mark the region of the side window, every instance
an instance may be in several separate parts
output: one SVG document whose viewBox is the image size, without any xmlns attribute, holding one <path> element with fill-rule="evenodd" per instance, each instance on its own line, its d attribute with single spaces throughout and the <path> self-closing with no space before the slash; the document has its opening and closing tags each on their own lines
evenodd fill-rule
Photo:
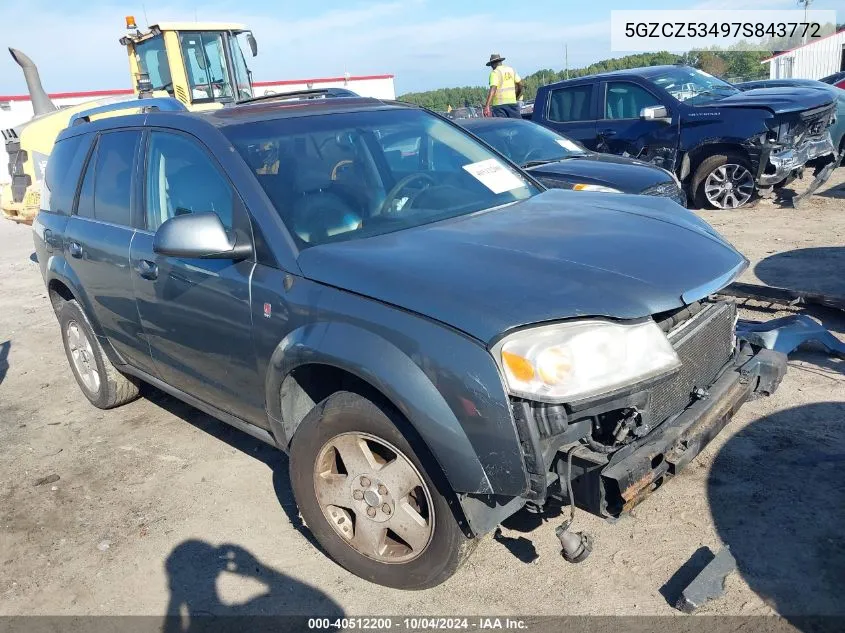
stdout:
<svg viewBox="0 0 845 633">
<path fill-rule="evenodd" d="M 593 85 L 582 85 L 557 89 L 552 91 L 549 98 L 549 104 L 548 119 L 555 122 L 563 122 L 586 121 L 592 119 L 591 113 Z"/>
<path fill-rule="evenodd" d="M 77 208 L 77 215 L 113 224 L 129 226 L 131 222 L 130 210 L 133 166 L 141 136 L 140 132 L 135 130 L 102 133 L 97 142 L 97 146 L 88 163 L 80 192 Z"/>
<path fill-rule="evenodd" d="M 197 143 L 181 135 L 162 132 L 151 132 L 146 169 L 146 225 L 148 230 L 155 231 L 167 219 L 180 215 L 201 212 L 215 212 L 227 228 L 233 228 L 234 191 L 208 155 Z"/>
<path fill-rule="evenodd" d="M 653 95 L 645 89 L 635 84 L 627 82 L 608 82 L 607 87 L 605 105 L 605 119 L 633 119 L 638 118 L 642 109 L 651 106 L 661 105 L 660 101 Z"/>
<path fill-rule="evenodd" d="M 61 140 L 55 144 L 49 158 L 42 193 L 42 208 L 54 213 L 66 215 L 71 213 L 82 167 L 91 143 L 91 136 L 79 135 Z"/>
<path fill-rule="evenodd" d="M 421 164 L 421 153 L 423 138 L 418 135 L 406 136 L 393 134 L 379 139 L 380 144 L 384 153 L 384 157 L 391 170 L 400 172 L 405 171 L 412 171 L 420 168 Z"/>
</svg>

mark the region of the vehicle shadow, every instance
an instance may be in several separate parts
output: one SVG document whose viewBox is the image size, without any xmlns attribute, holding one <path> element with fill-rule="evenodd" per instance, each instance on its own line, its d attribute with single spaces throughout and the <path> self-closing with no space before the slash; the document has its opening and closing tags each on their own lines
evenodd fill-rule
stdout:
<svg viewBox="0 0 845 633">
<path fill-rule="evenodd" d="M 845 297 L 845 277 L 841 274 L 845 267 L 845 247 L 818 247 L 797 249 L 772 255 L 763 259 L 755 265 L 754 272 L 756 277 L 767 285 L 809 292 L 815 292 Z"/>
<path fill-rule="evenodd" d="M 845 199 L 845 183 L 842 183 L 834 187 L 829 188 L 815 194 L 819 196 L 824 197 L 836 199 Z M 839 168 L 840 169 L 845 169 L 845 164 Z"/>
<path fill-rule="evenodd" d="M 201 540 L 185 540 L 172 550 L 165 562 L 170 594 L 162 631 L 168 633 L 203 631 L 240 631 L 247 630 L 300 631 L 307 630 L 307 619 L 316 617 L 333 619 L 344 615 L 342 608 L 322 591 L 294 579 L 262 563 L 251 553 L 239 545 L 227 544 L 216 546 Z M 226 576 L 236 576 L 238 581 L 249 580 L 263 585 L 263 591 L 246 601 L 233 604 L 225 602 L 217 587 Z"/>
<path fill-rule="evenodd" d="M 237 429 L 146 383 L 142 383 L 141 395 L 154 404 L 243 453 L 259 460 L 270 468 L 273 475 L 273 486 L 279 504 L 291 523 L 310 544 L 323 551 L 308 529 L 303 524 L 294 498 L 288 473 L 289 461 L 287 455 L 279 449 L 271 446 Z"/>
<path fill-rule="evenodd" d="M 3 381 L 8 371 L 9 366 L 8 359 L 9 351 L 11 347 L 11 342 L 12 341 L 8 340 L 0 344 L 0 385 Z"/>
<path fill-rule="evenodd" d="M 742 578 L 763 600 L 800 630 L 813 630 L 809 617 L 845 615 L 845 603 L 842 599 L 841 587 L 845 572 L 845 542 L 841 536 L 845 519 L 845 402 L 821 402 L 782 410 L 753 422 L 730 439 L 719 451 L 708 477 L 708 497 L 715 526 L 722 541 L 730 546 Z"/>
</svg>

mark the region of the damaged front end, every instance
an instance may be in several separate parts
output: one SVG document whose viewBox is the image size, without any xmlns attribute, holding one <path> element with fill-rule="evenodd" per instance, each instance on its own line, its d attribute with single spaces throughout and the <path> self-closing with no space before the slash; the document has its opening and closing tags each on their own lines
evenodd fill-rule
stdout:
<svg viewBox="0 0 845 633">
<path fill-rule="evenodd" d="M 836 150 L 830 134 L 830 128 L 834 115 L 833 105 L 795 113 L 772 121 L 769 125 L 769 131 L 752 140 L 751 145 L 756 145 L 754 153 L 761 156 L 755 180 L 759 186 L 770 186 L 780 183 L 800 170 L 806 163 L 825 156 L 835 157 Z"/>
<path fill-rule="evenodd" d="M 705 300 L 654 318 L 663 329 L 682 363 L 673 374 L 574 406 L 550 404 L 512 398 L 512 407 L 523 445 L 531 481 L 530 503 L 539 508 L 551 495 L 569 503 L 568 482 L 577 506 L 602 517 L 615 518 L 626 512 L 683 469 L 721 431 L 741 404 L 758 394 L 770 394 L 777 388 L 786 370 L 786 356 L 769 350 L 754 351 L 748 343 L 736 344 L 736 307 L 731 303 Z"/>
</svg>

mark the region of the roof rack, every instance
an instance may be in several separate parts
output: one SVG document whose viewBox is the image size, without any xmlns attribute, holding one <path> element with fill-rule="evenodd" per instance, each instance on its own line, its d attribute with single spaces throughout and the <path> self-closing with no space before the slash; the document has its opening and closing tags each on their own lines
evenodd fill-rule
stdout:
<svg viewBox="0 0 845 633">
<path fill-rule="evenodd" d="M 77 113 L 72 116 L 69 122 L 68 127 L 85 123 L 90 122 L 90 117 L 94 115 L 128 109 L 139 109 L 143 112 L 147 112 L 152 110 L 165 111 L 187 111 L 187 108 L 180 102 L 174 98 L 170 97 L 154 97 L 152 98 L 134 99 L 105 105 L 82 111 Z"/>
<path fill-rule="evenodd" d="M 281 93 L 270 94 L 244 99 L 237 102 L 237 105 L 246 104 L 260 101 L 329 98 L 358 97 L 360 96 L 349 89 L 330 87 L 328 88 L 307 89 Z"/>
</svg>

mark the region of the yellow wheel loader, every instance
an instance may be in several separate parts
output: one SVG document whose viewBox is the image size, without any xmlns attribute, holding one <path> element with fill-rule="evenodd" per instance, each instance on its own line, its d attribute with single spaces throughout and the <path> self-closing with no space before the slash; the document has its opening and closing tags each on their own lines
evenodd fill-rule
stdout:
<svg viewBox="0 0 845 633">
<path fill-rule="evenodd" d="M 41 188 L 47 161 L 57 134 L 69 124 L 73 116 L 113 102 L 136 98 L 173 97 L 190 110 L 210 110 L 253 98 L 252 78 L 240 45 L 247 45 L 252 55 L 257 55 L 257 43 L 250 30 L 245 25 L 225 23 L 160 23 L 151 25 L 145 33 L 139 30 L 133 17 L 129 16 L 126 23 L 127 33 L 119 42 L 127 49 L 134 97 L 106 98 L 58 109 L 42 86 L 37 68 L 30 58 L 18 50 L 9 49 L 13 59 L 22 67 L 35 116 L 28 122 L 2 132 L 9 159 L 11 182 L 0 187 L 0 209 L 5 217 L 17 222 L 30 223 L 39 211 Z M 128 113 L 126 109 L 116 112 L 104 108 L 104 112 L 89 115 L 88 120 Z M 147 107 L 139 104 L 138 112 Z"/>
</svg>

